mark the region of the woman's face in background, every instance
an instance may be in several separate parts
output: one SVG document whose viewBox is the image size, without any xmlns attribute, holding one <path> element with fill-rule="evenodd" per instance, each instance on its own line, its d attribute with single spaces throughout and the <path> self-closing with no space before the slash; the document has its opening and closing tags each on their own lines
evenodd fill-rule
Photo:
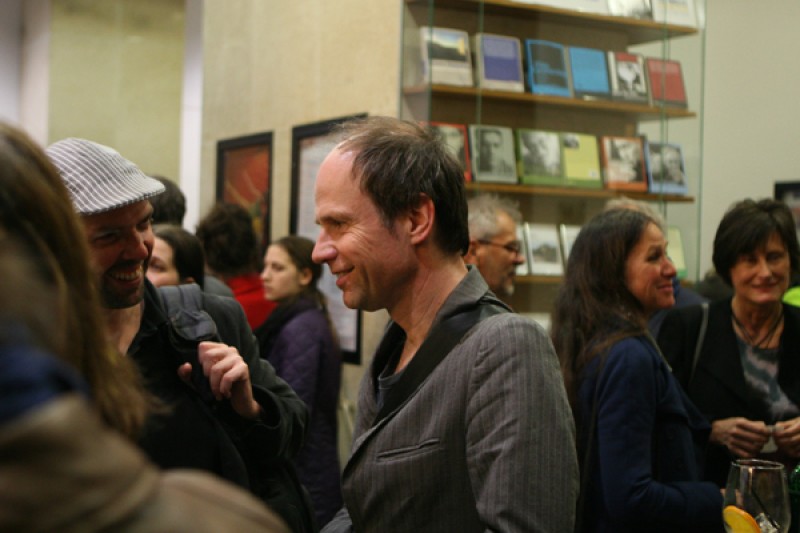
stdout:
<svg viewBox="0 0 800 533">
<path fill-rule="evenodd" d="M 730 277 L 736 298 L 753 305 L 772 304 L 779 302 L 788 288 L 790 280 L 791 263 L 788 251 L 786 246 L 778 233 L 774 232 L 767 241 L 764 246 L 748 254 L 742 254 L 730 270 Z"/>
<path fill-rule="evenodd" d="M 264 268 L 261 274 L 261 278 L 264 289 L 264 295 L 268 300 L 280 302 L 301 293 L 310 282 L 311 275 L 309 270 L 299 271 L 284 248 L 277 245 L 270 245 L 267 250 L 264 261 Z"/>
<path fill-rule="evenodd" d="M 149 281 L 157 287 L 181 284 L 180 277 L 174 263 L 174 252 L 171 246 L 165 241 L 157 237 L 155 237 L 152 254 L 146 274 Z"/>
</svg>

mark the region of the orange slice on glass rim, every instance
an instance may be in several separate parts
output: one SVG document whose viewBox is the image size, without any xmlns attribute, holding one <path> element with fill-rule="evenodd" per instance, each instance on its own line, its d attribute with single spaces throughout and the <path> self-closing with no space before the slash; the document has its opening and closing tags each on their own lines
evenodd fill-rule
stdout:
<svg viewBox="0 0 800 533">
<path fill-rule="evenodd" d="M 728 505 L 723 510 L 723 519 L 727 528 L 729 533 L 761 533 L 761 529 L 755 519 L 747 512 L 733 505 Z"/>
</svg>

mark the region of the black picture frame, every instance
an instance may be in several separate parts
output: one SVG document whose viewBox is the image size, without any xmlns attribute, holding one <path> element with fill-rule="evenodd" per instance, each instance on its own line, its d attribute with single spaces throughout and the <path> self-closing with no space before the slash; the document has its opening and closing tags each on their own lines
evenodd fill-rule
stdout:
<svg viewBox="0 0 800 533">
<path fill-rule="evenodd" d="M 222 139 L 217 142 L 216 179 L 216 201 L 226 203 L 233 203 L 241 205 L 252 215 L 254 228 L 259 237 L 262 250 L 271 241 L 272 183 L 273 132 L 263 132 L 232 138 Z"/>
<path fill-rule="evenodd" d="M 367 117 L 364 113 L 300 125 L 292 128 L 291 191 L 290 218 L 290 233 L 316 240 L 319 231 L 314 214 L 314 187 L 319 167 L 325 157 L 336 144 L 335 128 L 346 121 Z M 336 288 L 335 280 L 328 268 L 324 268 L 322 277 L 319 282 L 319 288 L 326 297 L 330 316 L 336 330 L 344 363 L 361 365 L 361 341 L 362 319 L 361 312 L 344 306 L 340 289 Z"/>
</svg>

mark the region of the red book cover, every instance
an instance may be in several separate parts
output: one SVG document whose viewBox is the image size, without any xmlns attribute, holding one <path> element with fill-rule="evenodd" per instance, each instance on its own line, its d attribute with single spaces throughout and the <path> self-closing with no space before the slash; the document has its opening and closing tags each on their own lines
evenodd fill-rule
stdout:
<svg viewBox="0 0 800 533">
<path fill-rule="evenodd" d="M 653 105 L 662 105 L 684 108 L 688 107 L 686 93 L 681 65 L 678 61 L 672 60 L 664 60 L 656 58 L 647 58 L 646 65 Z"/>
</svg>

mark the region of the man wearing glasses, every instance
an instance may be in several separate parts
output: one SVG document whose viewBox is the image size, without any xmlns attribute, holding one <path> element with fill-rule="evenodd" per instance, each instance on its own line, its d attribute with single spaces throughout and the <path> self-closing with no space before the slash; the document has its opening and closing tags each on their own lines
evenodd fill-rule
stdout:
<svg viewBox="0 0 800 533">
<path fill-rule="evenodd" d="M 517 225 L 521 223 L 521 214 L 516 205 L 508 199 L 488 194 L 482 194 L 470 198 L 468 202 L 468 220 L 470 239 L 469 249 L 464 258 L 466 263 L 476 266 L 489 287 L 498 297 L 510 297 L 514 291 L 514 280 L 517 267 L 525 262 L 520 242 L 517 236 Z"/>
</svg>

